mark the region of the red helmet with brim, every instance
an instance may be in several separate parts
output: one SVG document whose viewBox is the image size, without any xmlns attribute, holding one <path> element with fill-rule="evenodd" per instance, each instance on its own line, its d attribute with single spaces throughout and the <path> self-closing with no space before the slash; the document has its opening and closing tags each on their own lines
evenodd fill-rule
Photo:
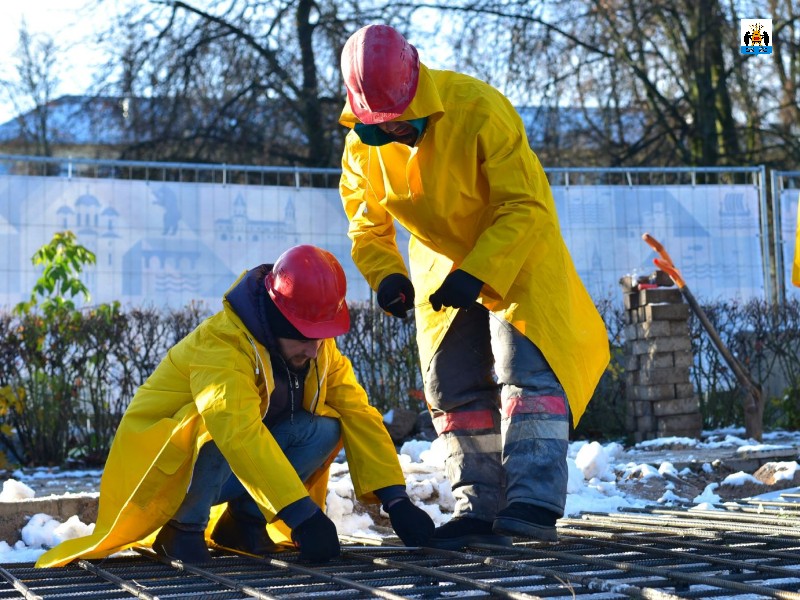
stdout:
<svg viewBox="0 0 800 600">
<path fill-rule="evenodd" d="M 332 338 L 346 333 L 350 327 L 349 311 L 345 300 L 346 290 L 346 280 L 343 268 L 332 253 L 311 245 L 299 245 L 285 251 L 276 261 L 272 269 L 264 279 L 267 292 L 282 315 L 305 337 L 311 339 Z"/>
<path fill-rule="evenodd" d="M 342 52 L 341 66 L 350 106 L 354 114 L 362 123 L 370 125 L 397 119 L 410 104 L 417 90 L 420 70 L 418 52 L 399 32 L 390 26 L 374 24 L 361 28 L 348 39 Z"/>
</svg>

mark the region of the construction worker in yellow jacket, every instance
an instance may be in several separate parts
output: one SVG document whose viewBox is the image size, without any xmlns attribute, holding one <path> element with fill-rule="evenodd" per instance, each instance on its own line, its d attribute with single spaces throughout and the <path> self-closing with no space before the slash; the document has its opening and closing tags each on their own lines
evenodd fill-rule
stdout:
<svg viewBox="0 0 800 600">
<path fill-rule="evenodd" d="M 454 549 L 473 542 L 508 543 L 511 535 L 543 540 L 556 540 L 556 520 L 563 515 L 566 500 L 569 417 L 576 425 L 610 359 L 606 327 L 578 276 L 563 240 L 549 184 L 536 155 L 531 151 L 521 119 L 509 101 L 492 86 L 464 74 L 429 69 L 419 61 L 417 50 L 398 31 L 386 25 L 369 25 L 354 33 L 344 46 L 341 63 L 348 98 L 339 122 L 353 130 L 346 135 L 340 190 L 349 225 L 353 259 L 377 295 L 378 304 L 389 314 L 403 318 L 414 308 L 426 399 L 439 437 L 447 444 L 446 470 L 457 502 L 452 520 L 437 528 L 429 544 Z M 395 220 L 410 232 L 408 271 L 396 243 Z"/>
<path fill-rule="evenodd" d="M 330 252 L 303 244 L 285 251 L 273 265 L 263 265 L 242 274 L 223 298 L 223 310 L 207 319 L 174 347 L 136 393 L 119 426 L 101 480 L 98 519 L 92 535 L 66 541 L 39 557 L 38 566 L 61 566 L 76 558 L 100 558 L 125 548 L 159 531 L 151 545 L 157 553 L 195 564 L 210 560 L 207 538 L 217 545 L 256 554 L 274 551 L 278 542 L 295 543 L 302 560 L 327 561 L 341 552 L 335 524 L 323 513 L 329 464 L 344 444 L 356 496 L 367 502 L 381 501 L 397 534 L 408 545 L 421 545 L 435 529 L 429 516 L 409 500 L 396 451 L 377 410 L 370 406 L 349 362 L 338 350 L 333 338 L 348 331 L 350 323 L 345 297 L 346 283 L 342 267 Z M 211 520 L 212 507 L 228 504 L 219 517 Z"/>
</svg>

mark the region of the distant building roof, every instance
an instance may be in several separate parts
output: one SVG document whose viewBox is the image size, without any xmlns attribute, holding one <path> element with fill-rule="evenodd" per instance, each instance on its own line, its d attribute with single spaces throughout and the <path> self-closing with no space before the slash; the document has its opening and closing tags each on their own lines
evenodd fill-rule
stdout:
<svg viewBox="0 0 800 600">
<path fill-rule="evenodd" d="M 607 135 L 618 142 L 616 129 L 609 127 L 608 123 L 613 117 L 615 125 L 620 124 L 625 132 L 635 135 L 642 131 L 642 113 L 634 110 L 625 111 L 618 117 L 607 109 L 599 107 L 554 106 L 526 106 L 516 107 L 525 125 L 530 144 L 535 148 L 551 143 L 555 136 L 563 141 L 579 136 L 584 139 L 600 132 L 611 130 Z M 619 124 L 615 119 L 619 118 Z"/>
<path fill-rule="evenodd" d="M 128 142 L 130 135 L 126 126 L 125 111 L 125 99 L 116 97 L 99 97 L 67 95 L 51 101 L 46 106 L 47 112 L 48 141 L 53 144 L 74 145 L 119 145 Z M 32 109 L 0 125 L 0 143 L 7 143 L 26 139 L 38 130 L 36 109 Z"/>
<path fill-rule="evenodd" d="M 66 95 L 51 101 L 47 106 L 48 143 L 56 145 L 84 146 L 122 146 L 135 143 L 136 137 L 130 125 L 129 112 L 133 107 L 140 116 L 156 111 L 163 112 L 169 105 L 164 99 Z M 536 149 L 543 149 L 554 143 L 568 143 L 579 138 L 585 143 L 596 133 L 605 129 L 610 115 L 605 108 L 577 107 L 525 106 L 516 108 L 523 119 L 531 146 Z M 37 130 L 35 109 L 16 117 L 0 126 L 0 144 L 29 141 Z M 623 131 L 641 131 L 641 114 L 634 111 L 622 115 Z M 179 112 L 184 119 L 192 120 L 191 110 L 184 110 Z"/>
</svg>

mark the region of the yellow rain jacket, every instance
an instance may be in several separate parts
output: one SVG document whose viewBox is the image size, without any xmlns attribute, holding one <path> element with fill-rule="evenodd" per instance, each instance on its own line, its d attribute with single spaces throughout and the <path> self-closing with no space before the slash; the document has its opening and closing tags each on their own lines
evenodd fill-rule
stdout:
<svg viewBox="0 0 800 600">
<path fill-rule="evenodd" d="M 417 91 L 410 105 L 397 120 L 429 119 L 422 137 L 413 148 L 397 142 L 375 147 L 363 143 L 354 130 L 346 136 L 340 191 L 349 223 L 353 259 L 374 290 L 389 273 L 408 273 L 395 241 L 394 218 L 410 232 L 409 255 L 411 277 L 416 290 L 417 339 L 423 372 L 427 372 L 432 357 L 453 318 L 453 308 L 435 313 L 427 301 L 451 270 L 459 268 L 485 282 L 478 300 L 498 317 L 503 318 L 532 340 L 545 356 L 566 391 L 575 425 L 579 421 L 610 358 L 606 327 L 577 274 L 562 237 L 549 184 L 536 155 L 530 149 L 522 121 L 508 100 L 488 84 L 463 74 L 429 69 L 422 64 Z M 352 129 L 359 122 L 347 103 L 339 122 Z"/>
<path fill-rule="evenodd" d="M 268 351 L 252 337 L 225 298 L 222 311 L 204 321 L 192 333 L 175 345 L 147 381 L 140 387 L 120 423 L 101 479 L 98 518 L 92 535 L 63 542 L 40 557 L 37 567 L 62 566 L 77 558 L 101 558 L 151 537 L 176 512 L 186 493 L 198 451 L 204 442 L 212 438 L 269 522 L 287 505 L 309 495 L 319 506 L 324 507 L 330 461 L 311 478 L 306 488 L 262 421 L 274 384 Z M 356 495 L 366 502 L 378 502 L 372 491 L 392 485 L 406 485 L 395 448 L 376 409 L 370 406 L 348 359 L 339 352 L 333 339 L 326 339 L 318 352 L 319 387 L 313 363 L 304 386 L 303 407 L 311 412 L 340 419 L 342 439 Z M 270 535 L 274 541 L 286 541 L 288 528 L 280 521 L 270 525 Z M 206 533 L 213 529 L 213 519 Z"/>
</svg>

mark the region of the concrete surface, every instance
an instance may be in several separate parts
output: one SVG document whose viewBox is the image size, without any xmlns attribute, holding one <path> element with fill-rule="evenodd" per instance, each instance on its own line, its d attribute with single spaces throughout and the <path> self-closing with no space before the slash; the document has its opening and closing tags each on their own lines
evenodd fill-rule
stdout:
<svg viewBox="0 0 800 600">
<path fill-rule="evenodd" d="M 675 449 L 663 448 L 646 451 L 638 450 L 634 452 L 627 452 L 616 459 L 615 463 L 633 462 L 650 464 L 657 467 L 664 462 L 670 462 L 678 470 L 707 463 L 711 464 L 718 461 L 735 471 L 743 471 L 751 474 L 763 465 L 769 462 L 778 462 L 799 461 L 800 448 L 792 446 L 780 447 L 739 451 L 734 448 L 689 448 Z"/>
<path fill-rule="evenodd" d="M 36 514 L 43 513 L 51 516 L 63 522 L 75 514 L 85 523 L 92 523 L 96 522 L 98 498 L 96 494 L 76 494 L 67 496 L 55 496 L 5 502 L 0 502 L 0 539 L 12 545 L 21 539 L 20 532 L 31 517 Z"/>
</svg>

